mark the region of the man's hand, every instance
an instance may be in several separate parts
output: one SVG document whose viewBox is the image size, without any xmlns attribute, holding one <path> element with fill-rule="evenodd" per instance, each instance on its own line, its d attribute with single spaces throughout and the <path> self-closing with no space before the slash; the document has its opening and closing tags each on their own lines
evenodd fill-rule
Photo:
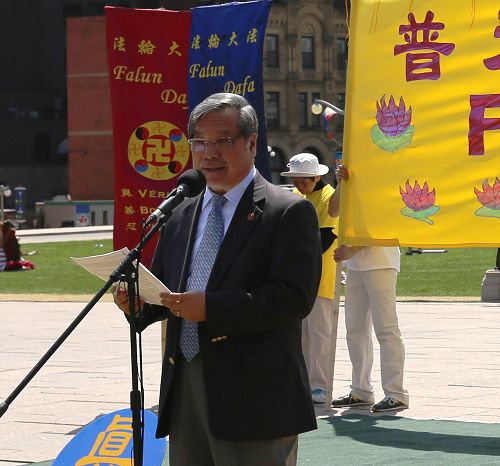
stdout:
<svg viewBox="0 0 500 466">
<path fill-rule="evenodd" d="M 334 251 L 333 255 L 336 262 L 341 262 L 349 259 L 353 257 L 358 250 L 362 248 L 360 247 L 353 247 L 345 245 L 342 245 L 337 248 Z"/>
<path fill-rule="evenodd" d="M 173 314 L 184 319 L 199 322 L 207 320 L 205 304 L 205 293 L 200 291 L 193 291 L 195 292 L 175 293 L 160 293 L 161 303 L 172 311 Z"/>
<path fill-rule="evenodd" d="M 112 292 L 114 301 L 118 308 L 128 316 L 130 316 L 130 312 L 129 308 L 128 297 L 126 290 L 115 285 L 112 288 Z M 136 299 L 136 306 L 141 309 L 144 304 L 144 299 Z"/>
</svg>

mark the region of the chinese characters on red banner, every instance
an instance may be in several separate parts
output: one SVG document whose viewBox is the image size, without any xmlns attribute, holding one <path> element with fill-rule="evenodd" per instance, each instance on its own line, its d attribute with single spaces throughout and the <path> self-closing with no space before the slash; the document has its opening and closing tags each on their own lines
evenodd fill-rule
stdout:
<svg viewBox="0 0 500 466">
<path fill-rule="evenodd" d="M 123 214 L 131 216 L 138 213 L 142 216 L 147 216 L 155 209 L 148 206 L 152 199 L 155 205 L 160 202 L 168 196 L 168 192 L 145 189 L 133 189 L 125 187 L 122 187 L 120 196 L 123 200 Z M 124 228 L 129 231 L 137 231 L 139 226 L 134 222 L 127 222 Z M 137 205 L 137 199 L 141 202 L 146 202 L 147 205 Z"/>
<path fill-rule="evenodd" d="M 192 164 L 189 149 L 187 130 L 188 110 L 204 98 L 203 92 L 209 89 L 213 92 L 232 92 L 257 102 L 262 100 L 262 43 L 270 5 L 266 2 L 252 2 L 209 9 L 201 7 L 186 11 L 106 8 L 107 44 L 113 123 L 114 173 L 115 183 L 115 215 L 114 248 L 130 247 L 139 242 L 142 222 L 175 187 L 177 177 Z M 144 258 L 146 265 L 152 256 L 154 243 L 150 242 L 151 248 Z"/>
<path fill-rule="evenodd" d="M 148 10 L 138 10 L 108 7 L 106 11 L 108 60 L 112 108 L 115 196 L 114 248 L 132 247 L 140 241 L 141 223 L 175 187 L 177 176 L 190 166 L 190 158 L 186 134 L 187 128 L 187 78 L 180 70 L 186 70 L 189 47 L 190 13 Z M 154 241 L 150 241 L 141 260 L 148 265 L 154 252 Z"/>
</svg>

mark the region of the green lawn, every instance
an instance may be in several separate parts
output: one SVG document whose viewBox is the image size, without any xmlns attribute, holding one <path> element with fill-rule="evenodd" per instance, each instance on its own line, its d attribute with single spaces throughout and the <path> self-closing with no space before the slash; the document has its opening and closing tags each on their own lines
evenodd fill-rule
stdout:
<svg viewBox="0 0 500 466">
<path fill-rule="evenodd" d="M 497 248 L 456 248 L 448 249 L 446 253 L 431 253 L 404 255 L 408 248 L 401 248 L 401 273 L 399 274 L 397 292 L 399 296 L 466 296 L 481 297 L 481 284 L 486 270 L 495 267 Z"/>
<path fill-rule="evenodd" d="M 494 267 L 497 248 L 448 249 L 446 253 L 430 253 L 406 255 L 407 248 L 402 248 L 401 263 L 401 272 L 398 279 L 398 296 L 463 296 L 480 297 L 482 280 L 486 270 Z M 32 250 L 38 250 L 38 254 L 28 257 L 37 265 L 34 271 L 0 273 L 0 293 L 94 294 L 103 286 L 104 282 L 93 276 L 73 262 L 70 258 L 100 254 L 112 251 L 112 240 L 95 240 L 93 241 L 81 241 L 33 244 L 22 244 L 22 249 L 25 253 Z"/>
<path fill-rule="evenodd" d="M 72 261 L 70 257 L 80 257 L 101 254 L 112 251 L 112 240 L 95 240 L 91 241 L 80 241 L 27 244 L 21 243 L 23 254 L 33 250 L 39 251 L 35 256 L 24 256 L 37 266 L 34 270 L 0 273 L 0 293 L 9 293 L 20 294 L 24 293 L 63 294 L 94 294 L 103 286 L 105 282 L 94 276 Z"/>
</svg>

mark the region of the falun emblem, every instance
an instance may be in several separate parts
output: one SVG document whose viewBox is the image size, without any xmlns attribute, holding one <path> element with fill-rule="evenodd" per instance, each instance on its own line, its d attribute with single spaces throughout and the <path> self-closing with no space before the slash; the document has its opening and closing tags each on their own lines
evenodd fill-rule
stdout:
<svg viewBox="0 0 500 466">
<path fill-rule="evenodd" d="M 184 133 L 176 126 L 170 123 L 163 121 L 151 121 L 143 124 L 134 131 L 129 138 L 128 147 L 128 158 L 131 165 L 136 172 L 147 178 L 155 180 L 167 180 L 172 178 L 182 172 L 188 161 L 189 157 L 189 150 L 188 141 Z"/>
</svg>

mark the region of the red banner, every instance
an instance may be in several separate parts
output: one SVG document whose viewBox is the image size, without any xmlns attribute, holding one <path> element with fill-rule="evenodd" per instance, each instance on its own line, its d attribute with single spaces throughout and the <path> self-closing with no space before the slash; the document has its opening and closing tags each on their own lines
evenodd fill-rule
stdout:
<svg viewBox="0 0 500 466">
<path fill-rule="evenodd" d="M 113 127 L 115 194 L 114 229 L 114 250 L 125 246 L 132 248 L 140 241 L 141 223 L 175 187 L 177 176 L 191 166 L 187 136 L 188 107 L 187 100 L 187 71 L 191 13 L 165 10 L 140 10 L 106 7 L 107 45 L 111 95 Z M 140 259 L 144 264 L 149 265 L 154 251 L 155 241 L 151 241 Z"/>
</svg>

